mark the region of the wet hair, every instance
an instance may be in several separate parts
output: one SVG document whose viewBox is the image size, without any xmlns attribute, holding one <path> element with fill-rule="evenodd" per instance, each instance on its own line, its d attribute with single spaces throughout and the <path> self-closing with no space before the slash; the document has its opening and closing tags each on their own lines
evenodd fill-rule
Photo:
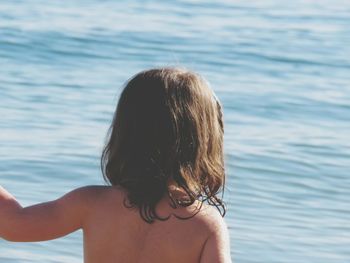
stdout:
<svg viewBox="0 0 350 263">
<path fill-rule="evenodd" d="M 188 70 L 177 68 L 161 68 L 143 71 L 137 74 L 129 80 L 121 94 L 101 158 L 101 166 L 104 178 L 109 184 L 121 186 L 127 193 L 127 198 L 124 202 L 124 206 L 138 208 L 141 218 L 149 223 L 159 220 L 165 220 L 169 218 L 161 218 L 156 211 L 156 205 L 166 194 L 170 197 L 173 208 L 190 206 L 198 200 L 200 204 L 207 203 L 216 207 L 223 217 L 226 210 L 222 200 L 217 195 L 224 190 L 225 178 L 223 151 L 223 127 L 222 112 L 220 104 L 207 82 L 199 75 Z M 185 193 L 186 198 L 181 200 L 174 198 L 169 188 L 169 182 L 173 182 Z"/>
</svg>

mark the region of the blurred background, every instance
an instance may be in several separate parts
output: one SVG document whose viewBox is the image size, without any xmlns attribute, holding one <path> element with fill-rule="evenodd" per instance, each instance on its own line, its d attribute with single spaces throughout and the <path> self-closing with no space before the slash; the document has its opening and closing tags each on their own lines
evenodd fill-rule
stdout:
<svg viewBox="0 0 350 263">
<path fill-rule="evenodd" d="M 150 1 L 74 0 L 69 1 L 51 0 L 0 0 L 0 183 L 18 198 L 24 206 L 53 199 L 79 186 L 103 183 L 98 164 L 105 137 L 120 92 L 125 81 L 140 70 L 162 66 L 184 66 L 200 73 L 208 80 L 224 106 L 225 124 L 225 149 L 227 176 L 225 195 L 228 211 L 226 218 L 231 236 L 231 252 L 234 262 L 243 263 L 257 262 L 350 263 L 350 1 L 332 0 L 302 0 L 298 1 L 258 0 L 253 1 L 203 0 Z M 0 262 L 82 262 L 82 233 L 79 231 L 62 239 L 40 243 L 10 243 L 0 240 Z"/>
</svg>

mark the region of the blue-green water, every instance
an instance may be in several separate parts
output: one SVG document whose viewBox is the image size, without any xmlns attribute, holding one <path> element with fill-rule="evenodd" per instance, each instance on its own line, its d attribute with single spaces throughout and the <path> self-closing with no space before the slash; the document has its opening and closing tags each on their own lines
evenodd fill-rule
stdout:
<svg viewBox="0 0 350 263">
<path fill-rule="evenodd" d="M 228 208 L 227 221 L 231 236 L 232 256 L 235 262 L 350 263 L 350 2 L 338 0 L 326 1 L 224 1 L 120 1 L 74 0 L 70 1 L 0 0 L 0 183 L 17 197 L 24 206 L 53 199 L 78 186 L 103 183 L 99 169 L 99 159 L 105 136 L 122 85 L 133 74 L 143 69 L 159 66 L 178 65 L 186 66 L 204 75 L 210 82 L 224 106 L 226 131 L 225 138 L 226 161 L 228 180 L 225 193 Z M 40 243 L 10 243 L 0 240 L 0 262 L 82 262 L 82 234 L 77 232 L 62 239 Z"/>
</svg>

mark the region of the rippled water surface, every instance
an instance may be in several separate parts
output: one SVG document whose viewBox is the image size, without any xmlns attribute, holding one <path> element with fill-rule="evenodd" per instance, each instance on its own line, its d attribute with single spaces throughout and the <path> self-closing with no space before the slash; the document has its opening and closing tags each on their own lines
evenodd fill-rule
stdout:
<svg viewBox="0 0 350 263">
<path fill-rule="evenodd" d="M 25 205 L 53 199 L 78 186 L 103 183 L 99 169 L 99 158 L 105 135 L 122 85 L 133 74 L 145 68 L 168 65 L 182 65 L 198 71 L 208 79 L 224 106 L 226 131 L 225 146 L 228 180 L 225 193 L 228 208 L 227 221 L 231 236 L 232 256 L 235 262 L 345 263 L 350 261 L 350 5 L 350 1 L 276 1 L 118 1 L 76 0 L 68 1 L 0 0 L 0 184 L 10 191 Z M 82 262 L 82 232 L 77 232 L 62 239 L 40 243 L 13 244 L 0 240 L 0 262 Z"/>
</svg>

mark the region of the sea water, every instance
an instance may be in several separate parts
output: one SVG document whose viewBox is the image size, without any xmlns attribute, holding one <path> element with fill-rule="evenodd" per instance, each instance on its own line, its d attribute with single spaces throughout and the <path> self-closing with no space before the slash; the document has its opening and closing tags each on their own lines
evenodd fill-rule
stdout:
<svg viewBox="0 0 350 263">
<path fill-rule="evenodd" d="M 24 206 L 54 199 L 79 186 L 103 183 L 98 164 L 105 137 L 120 92 L 126 80 L 140 70 L 162 66 L 183 66 L 201 73 L 210 83 L 223 105 L 225 118 L 225 154 L 227 179 L 224 197 L 228 210 L 226 219 L 231 237 L 232 259 L 239 263 L 261 262 L 336 263 L 350 263 L 350 2 L 338 0 L 265 1 L 191 0 L 163 1 L 61 0 L 0 0 L 0 184 L 14 194 Z M 11 243 L 0 240 L 0 263 L 29 262 L 83 262 L 82 233 L 79 231 L 61 239 L 40 243 Z"/>
</svg>

